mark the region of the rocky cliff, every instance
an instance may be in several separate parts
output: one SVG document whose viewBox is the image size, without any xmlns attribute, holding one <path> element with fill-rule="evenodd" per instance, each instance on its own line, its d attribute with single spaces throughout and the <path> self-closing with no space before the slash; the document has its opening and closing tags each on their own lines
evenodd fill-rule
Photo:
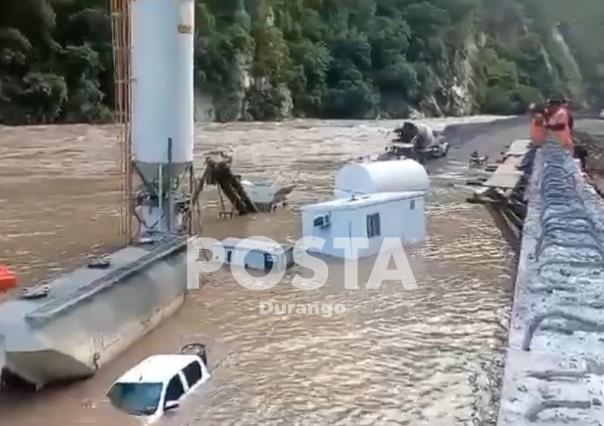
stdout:
<svg viewBox="0 0 604 426">
<path fill-rule="evenodd" d="M 254 84 L 236 86 L 231 89 L 241 101 L 235 114 L 216 113 L 217 119 L 282 119 L 292 115 L 355 118 L 460 115 L 484 112 L 511 114 L 524 112 L 528 103 L 556 94 L 570 97 L 575 104 L 585 106 L 589 97 L 581 63 L 574 56 L 572 43 L 567 42 L 568 32 L 561 31 L 562 18 L 545 12 L 550 5 L 536 0 L 445 0 L 420 1 L 374 0 L 345 2 L 331 1 L 294 1 L 287 3 L 269 0 L 232 2 L 239 9 L 233 16 L 214 28 L 224 36 L 230 32 L 250 34 L 249 45 L 243 44 L 240 53 L 248 58 L 237 72 L 247 75 Z M 210 78 L 200 83 L 200 90 L 212 92 L 218 86 Z M 212 2 L 207 1 L 202 13 L 208 15 L 214 13 Z M 213 37 L 207 33 L 200 35 L 202 39 Z"/>
<path fill-rule="evenodd" d="M 557 93 L 571 97 L 576 104 L 601 106 L 604 99 L 604 47 L 595 41 L 604 37 L 604 11 L 599 0 L 583 0 L 581 9 L 561 0 L 196 0 L 196 57 L 197 117 L 201 120 L 278 120 L 293 117 L 353 118 L 461 115 L 483 112 L 509 114 L 524 112 L 527 104 Z M 0 5 L 0 123 L 103 121 L 111 118 L 113 83 L 110 21 L 105 0 L 3 0 Z"/>
</svg>

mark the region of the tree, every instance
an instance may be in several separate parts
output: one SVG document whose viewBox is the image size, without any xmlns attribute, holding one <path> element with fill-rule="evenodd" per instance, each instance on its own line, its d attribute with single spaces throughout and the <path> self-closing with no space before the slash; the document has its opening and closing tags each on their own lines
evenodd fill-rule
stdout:
<svg viewBox="0 0 604 426">
<path fill-rule="evenodd" d="M 336 87 L 329 89 L 324 102 L 325 106 L 323 112 L 323 116 L 327 118 L 340 118 L 361 119 L 374 114 L 376 103 L 376 99 L 370 86 L 362 80 L 350 81 L 352 80 L 343 80 L 338 83 Z"/>
<path fill-rule="evenodd" d="M 417 73 L 412 65 L 401 60 L 378 71 L 376 78 L 376 83 L 382 92 L 400 94 L 407 99 L 417 99 L 419 94 L 420 84 Z"/>
<path fill-rule="evenodd" d="M 581 103 L 584 91 L 595 105 L 604 101 L 604 45 L 595 42 L 604 36 L 604 11 L 599 0 L 582 0 L 581 7 L 564 0 L 196 0 L 195 83 L 206 99 L 211 98 L 215 117 L 219 120 L 284 118 L 292 108 L 297 116 L 363 117 L 377 114 L 400 117 L 412 109 L 450 113 L 470 109 L 453 107 L 452 95 L 460 85 L 470 94 L 462 100 L 489 111 L 521 112 L 529 99 L 557 91 L 575 94 L 574 102 Z M 0 2 L 0 121 L 13 123 L 44 121 L 107 120 L 108 106 L 112 104 L 113 84 L 111 22 L 106 0 L 4 0 Z"/>
<path fill-rule="evenodd" d="M 291 45 L 291 55 L 294 66 L 294 71 L 290 85 L 292 88 L 293 99 L 295 110 L 298 115 L 311 115 L 316 116 L 321 113 L 322 101 L 326 95 L 327 89 L 327 73 L 332 59 L 329 49 L 322 43 L 314 43 L 307 39 L 298 43 Z"/>
<path fill-rule="evenodd" d="M 493 86 L 486 89 L 484 99 L 482 103 L 481 108 L 485 113 L 492 114 L 511 114 L 511 107 L 510 98 L 506 90 L 499 86 Z"/>
<path fill-rule="evenodd" d="M 18 97 L 24 107 L 27 108 L 28 115 L 32 121 L 45 123 L 52 122 L 58 118 L 62 110 L 63 105 L 67 98 L 67 86 L 63 77 L 50 73 L 45 73 L 31 72 L 26 75 L 23 80 L 23 88 Z"/>
<path fill-rule="evenodd" d="M 8 73 L 12 71 L 23 70 L 23 67 L 27 64 L 28 58 L 32 51 L 32 46 L 29 40 L 16 28 L 4 27 L 0 29 L 0 66 L 3 71 Z"/>
</svg>

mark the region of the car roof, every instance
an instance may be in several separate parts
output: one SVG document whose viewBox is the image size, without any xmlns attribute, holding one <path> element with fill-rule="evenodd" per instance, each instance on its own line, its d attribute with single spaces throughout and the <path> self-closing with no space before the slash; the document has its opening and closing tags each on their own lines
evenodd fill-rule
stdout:
<svg viewBox="0 0 604 426">
<path fill-rule="evenodd" d="M 182 354 L 173 354 L 169 355 L 154 355 L 147 358 L 142 361 L 134 367 L 122 375 L 116 382 L 129 383 L 164 383 L 168 381 L 181 370 L 192 362 L 201 362 L 200 358 L 196 355 Z"/>
</svg>

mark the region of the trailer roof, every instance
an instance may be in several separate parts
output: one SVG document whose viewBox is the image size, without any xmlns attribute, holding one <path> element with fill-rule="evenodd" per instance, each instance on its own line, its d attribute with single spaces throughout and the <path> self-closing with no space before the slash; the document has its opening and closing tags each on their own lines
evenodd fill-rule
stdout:
<svg viewBox="0 0 604 426">
<path fill-rule="evenodd" d="M 359 194 L 354 197 L 343 198 L 315 204 L 303 206 L 302 211 L 323 210 L 346 210 L 369 206 L 407 199 L 420 198 L 424 197 L 426 193 L 419 191 L 410 191 L 408 192 L 384 193 L 366 194 L 368 195 Z"/>
</svg>

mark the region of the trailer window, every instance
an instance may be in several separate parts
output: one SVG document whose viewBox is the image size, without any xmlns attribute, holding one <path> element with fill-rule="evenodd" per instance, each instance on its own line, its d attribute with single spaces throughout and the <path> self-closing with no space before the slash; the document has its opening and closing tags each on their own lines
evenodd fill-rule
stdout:
<svg viewBox="0 0 604 426">
<path fill-rule="evenodd" d="M 415 200 L 411 200 L 410 205 L 410 210 L 414 210 L 415 208 Z"/>
<path fill-rule="evenodd" d="M 324 215 L 318 216 L 313 219 L 313 226 L 315 227 L 322 228 L 326 228 L 330 226 L 330 217 L 329 213 Z"/>
<path fill-rule="evenodd" d="M 183 372 L 187 380 L 188 384 L 190 388 L 194 386 L 202 377 L 202 372 L 200 364 L 197 362 L 193 362 L 183 369 Z"/>
<path fill-rule="evenodd" d="M 368 238 L 370 238 L 377 237 L 381 235 L 380 219 L 380 215 L 379 213 L 375 213 L 367 216 L 367 234 Z"/>
</svg>

